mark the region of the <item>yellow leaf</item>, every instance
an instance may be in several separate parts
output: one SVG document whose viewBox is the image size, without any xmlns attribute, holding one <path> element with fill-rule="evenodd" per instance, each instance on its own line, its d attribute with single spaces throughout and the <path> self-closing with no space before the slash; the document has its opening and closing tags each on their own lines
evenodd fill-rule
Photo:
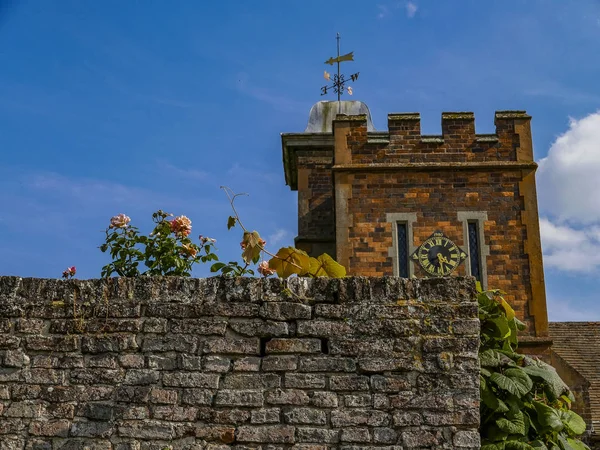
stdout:
<svg viewBox="0 0 600 450">
<path fill-rule="evenodd" d="M 346 269 L 340 264 L 335 261 L 332 257 L 325 253 L 316 258 L 310 257 L 309 275 L 315 277 L 321 277 L 342 278 L 346 276 Z"/>
<path fill-rule="evenodd" d="M 508 320 L 511 320 L 515 318 L 515 312 L 505 299 L 501 297 L 501 299 L 500 303 L 506 314 Z"/>
<path fill-rule="evenodd" d="M 300 276 L 304 275 L 309 271 L 310 265 L 309 256 L 304 251 L 291 247 L 286 247 L 281 249 L 277 252 L 276 256 L 269 260 L 269 267 L 275 270 L 279 277 L 286 278 L 294 274 L 300 275 Z"/>
<path fill-rule="evenodd" d="M 248 264 L 252 263 L 257 261 L 260 256 L 261 248 L 260 244 L 262 240 L 258 232 L 257 231 L 249 232 L 245 231 L 243 235 L 243 239 L 242 243 L 245 245 L 242 255 L 243 260 Z"/>
</svg>

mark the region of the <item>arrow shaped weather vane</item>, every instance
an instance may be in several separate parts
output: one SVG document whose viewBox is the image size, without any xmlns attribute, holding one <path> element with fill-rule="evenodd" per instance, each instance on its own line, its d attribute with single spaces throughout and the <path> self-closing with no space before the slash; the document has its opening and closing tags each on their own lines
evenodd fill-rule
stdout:
<svg viewBox="0 0 600 450">
<path fill-rule="evenodd" d="M 353 52 L 340 56 L 340 35 L 338 32 L 336 37 L 337 43 L 337 57 L 331 57 L 324 63 L 330 65 L 337 64 L 337 74 L 333 74 L 333 80 L 332 84 L 321 87 L 321 96 L 326 95 L 331 88 L 337 95 L 338 107 L 338 111 L 341 111 L 340 96 L 344 93 L 345 89 L 351 96 L 353 93 L 352 87 L 348 86 L 346 89 L 345 84 L 350 81 L 354 82 L 358 79 L 359 71 L 349 76 L 351 78 L 345 78 L 344 74 L 340 74 L 340 63 L 347 61 L 354 61 Z M 327 81 L 331 81 L 331 74 L 324 70 L 324 77 Z"/>
</svg>

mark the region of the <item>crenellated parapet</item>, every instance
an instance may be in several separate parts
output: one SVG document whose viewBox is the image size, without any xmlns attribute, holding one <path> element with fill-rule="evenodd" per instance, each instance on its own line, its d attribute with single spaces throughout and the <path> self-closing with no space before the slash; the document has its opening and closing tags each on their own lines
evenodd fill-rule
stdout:
<svg viewBox="0 0 600 450">
<path fill-rule="evenodd" d="M 351 116 L 337 115 L 333 123 L 333 132 L 335 148 L 334 166 L 353 164 L 381 165 L 386 164 L 445 164 L 457 163 L 461 168 L 471 163 L 483 163 L 488 164 L 517 162 L 534 168 L 530 126 L 530 117 L 523 111 L 498 111 L 495 115 L 496 134 L 476 134 L 475 117 L 472 112 L 444 112 L 441 116 L 441 135 L 425 135 L 421 134 L 420 113 L 393 113 L 388 115 L 388 132 L 368 132 L 366 119 L 364 115 Z"/>
</svg>

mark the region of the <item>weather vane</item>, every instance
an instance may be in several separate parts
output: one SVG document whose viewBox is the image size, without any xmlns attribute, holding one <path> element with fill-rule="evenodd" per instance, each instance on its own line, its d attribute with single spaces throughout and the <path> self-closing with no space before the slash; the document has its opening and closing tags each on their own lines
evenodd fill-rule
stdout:
<svg viewBox="0 0 600 450">
<path fill-rule="evenodd" d="M 326 95 L 331 88 L 337 95 L 337 101 L 340 102 L 340 96 L 344 93 L 345 89 L 349 95 L 353 95 L 352 87 L 348 86 L 346 89 L 345 85 L 349 81 L 355 82 L 358 78 L 359 72 L 350 75 L 350 78 L 345 78 L 344 74 L 340 74 L 340 63 L 346 61 L 354 61 L 353 56 L 353 52 L 340 56 L 340 35 L 338 32 L 336 37 L 337 43 L 337 57 L 331 57 L 324 63 L 331 65 L 337 62 L 337 74 L 333 74 L 333 80 L 332 84 L 321 87 L 321 95 Z M 326 71 L 324 71 L 324 78 L 329 81 L 331 81 L 331 75 Z M 342 107 L 340 103 L 338 107 Z"/>
</svg>

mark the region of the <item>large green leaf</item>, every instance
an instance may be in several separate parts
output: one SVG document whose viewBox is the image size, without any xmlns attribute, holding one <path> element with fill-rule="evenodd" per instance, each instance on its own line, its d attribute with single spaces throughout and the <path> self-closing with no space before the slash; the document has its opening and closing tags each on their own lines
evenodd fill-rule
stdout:
<svg viewBox="0 0 600 450">
<path fill-rule="evenodd" d="M 500 399 L 494 394 L 490 388 L 486 386 L 482 388 L 482 386 L 480 383 L 480 388 L 481 400 L 488 408 L 495 412 L 505 412 L 509 410 L 508 406 Z"/>
<path fill-rule="evenodd" d="M 523 413 L 520 411 L 515 412 L 517 413 L 512 414 L 508 414 L 504 417 L 497 419 L 496 422 L 497 426 L 502 430 L 512 435 L 516 434 L 525 436 L 525 425 Z"/>
<path fill-rule="evenodd" d="M 500 442 L 496 443 L 488 443 L 481 446 L 481 450 L 504 450 L 505 446 L 504 447 L 504 442 Z"/>
<path fill-rule="evenodd" d="M 564 427 L 564 426 L 558 411 L 557 410 L 542 403 L 537 401 L 532 401 L 533 404 L 537 413 L 537 417 L 540 424 L 541 425 L 554 431 L 561 431 Z"/>
<path fill-rule="evenodd" d="M 548 450 L 547 446 L 540 440 L 536 440 L 532 442 L 531 441 L 531 445 L 534 449 L 543 450 Z"/>
<path fill-rule="evenodd" d="M 511 450 L 534 450 L 534 447 L 525 442 L 516 440 L 507 440 L 505 444 L 505 448 Z"/>
<path fill-rule="evenodd" d="M 524 357 L 525 364 L 522 369 L 529 375 L 544 381 L 546 385 L 546 390 L 551 401 L 554 401 L 559 398 L 562 394 L 571 392 L 568 387 L 559 376 L 553 367 L 540 360 L 535 359 L 528 357 Z"/>
<path fill-rule="evenodd" d="M 481 450 L 504 450 L 505 448 L 504 442 L 498 442 L 494 443 L 488 443 L 484 444 L 481 446 Z"/>
<path fill-rule="evenodd" d="M 533 382 L 525 372 L 520 368 L 514 368 L 506 369 L 503 373 L 493 372 L 489 379 L 496 384 L 499 388 L 519 397 L 521 397 L 531 390 L 533 386 Z"/>
<path fill-rule="evenodd" d="M 346 269 L 342 265 L 338 263 L 330 256 L 326 253 L 325 253 L 316 258 L 310 257 L 309 275 L 313 277 L 321 277 L 342 278 L 346 276 Z"/>
<path fill-rule="evenodd" d="M 513 361 L 504 354 L 497 351 L 493 349 L 489 349 L 480 353 L 479 356 L 481 366 L 486 367 L 502 367 L 510 364 Z"/>
<path fill-rule="evenodd" d="M 481 436 L 491 442 L 497 442 L 506 440 L 509 435 L 510 434 L 500 429 L 495 422 L 491 423 L 484 427 L 482 427 L 482 431 Z"/>
<path fill-rule="evenodd" d="M 578 414 L 573 411 L 569 410 L 560 410 L 559 415 L 561 420 L 565 426 L 572 434 L 576 435 L 580 435 L 584 433 L 586 429 L 586 423 Z"/>
<path fill-rule="evenodd" d="M 569 445 L 575 450 L 590 450 L 590 447 L 583 443 L 582 441 L 570 438 L 565 439 Z"/>
</svg>

